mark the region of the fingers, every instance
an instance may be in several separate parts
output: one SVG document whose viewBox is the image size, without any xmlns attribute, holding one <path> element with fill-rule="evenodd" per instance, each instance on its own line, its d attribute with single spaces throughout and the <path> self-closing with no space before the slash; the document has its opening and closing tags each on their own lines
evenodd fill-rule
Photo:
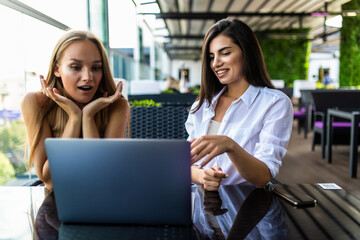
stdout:
<svg viewBox="0 0 360 240">
<path fill-rule="evenodd" d="M 58 90 L 56 88 L 52 89 L 51 88 L 47 86 L 46 81 L 43 75 L 40 75 L 41 91 L 43 94 L 55 101 L 56 99 L 56 95 L 54 94 L 60 94 Z"/>
<path fill-rule="evenodd" d="M 60 95 L 59 91 L 55 88 L 51 89 L 50 87 L 46 87 L 43 93 L 48 97 L 55 101 L 59 100 L 58 99 L 57 95 Z"/>
<path fill-rule="evenodd" d="M 117 85 L 116 91 L 114 95 L 112 95 L 116 97 L 116 99 L 117 99 L 121 97 L 123 88 L 123 83 L 120 81 Z"/>
<path fill-rule="evenodd" d="M 192 159 L 191 160 L 191 164 L 193 164 L 201 159 L 205 156 L 207 155 L 210 150 L 207 145 L 203 144 L 191 149 L 190 154 Z"/>
<path fill-rule="evenodd" d="M 222 172 L 222 169 L 219 167 L 211 167 L 203 170 L 203 174 L 201 183 L 204 185 L 204 189 L 205 189 L 208 191 L 217 191 L 220 186 L 222 179 L 228 177 L 228 174 Z"/>
<path fill-rule="evenodd" d="M 220 183 L 218 186 L 214 186 L 206 184 L 204 184 L 204 189 L 208 191 L 216 191 L 219 189 Z"/>
<path fill-rule="evenodd" d="M 52 99 L 53 99 L 53 92 L 51 88 L 44 86 L 46 87 L 42 89 L 42 93 L 46 96 Z"/>
<path fill-rule="evenodd" d="M 40 76 L 40 80 L 41 88 L 41 92 L 45 94 L 45 89 L 47 88 L 45 79 L 44 78 L 41 74 Z"/>
<path fill-rule="evenodd" d="M 205 181 L 203 185 L 205 190 L 210 191 L 217 191 L 219 189 L 220 185 L 221 182 L 219 181 Z"/>
<path fill-rule="evenodd" d="M 199 168 L 203 167 L 216 156 L 222 153 L 222 152 L 218 150 L 218 145 L 216 142 L 216 136 L 214 139 L 210 136 L 202 136 L 191 143 L 191 158 L 192 156 L 191 163 L 193 164 L 206 156 L 206 157 L 202 163 L 201 163 Z"/>
<path fill-rule="evenodd" d="M 121 81 L 117 84 L 116 92 L 111 96 L 109 96 L 109 103 L 113 103 L 114 102 L 120 98 L 121 98 L 122 94 L 123 84 Z"/>
<path fill-rule="evenodd" d="M 117 85 L 117 92 L 121 93 L 123 89 L 123 83 L 121 80 Z"/>
<path fill-rule="evenodd" d="M 214 177 L 219 178 L 223 179 L 221 178 L 227 178 L 228 176 L 228 174 L 221 172 L 215 172 Z"/>
<path fill-rule="evenodd" d="M 48 87 L 46 89 L 46 95 L 51 98 L 54 99 L 55 95 L 54 97 L 54 93 L 52 89 Z"/>
<path fill-rule="evenodd" d="M 197 139 L 194 139 L 191 143 L 191 152 L 190 152 L 192 160 L 192 164 L 196 162 L 201 159 L 211 151 L 211 147 L 206 140 L 204 136 Z"/>
<path fill-rule="evenodd" d="M 206 156 L 206 157 L 202 162 L 199 167 L 200 169 L 204 166 L 215 157 L 219 155 L 227 152 L 230 151 L 229 146 L 232 140 L 229 138 L 225 136 L 217 135 L 207 135 L 199 138 L 191 142 L 191 154 L 192 160 L 191 158 L 192 164 L 193 164 Z"/>
<path fill-rule="evenodd" d="M 202 141 L 204 137 L 199 137 L 201 138 L 196 138 L 192 140 L 191 141 L 191 148 L 194 148 L 199 145 Z"/>
<path fill-rule="evenodd" d="M 222 179 L 228 177 L 228 175 L 222 172 L 216 170 L 220 168 L 217 168 L 212 167 L 204 170 L 205 175 L 203 180 L 204 188 L 209 191 L 217 191 L 220 186 Z"/>
<path fill-rule="evenodd" d="M 212 150 L 207 156 L 201 163 L 199 166 L 199 168 L 203 168 L 206 165 L 214 158 L 218 155 L 220 155 L 217 152 Z"/>
<path fill-rule="evenodd" d="M 219 172 L 216 167 L 211 167 L 204 170 L 205 175 L 204 179 L 210 181 L 220 181 L 224 178 L 227 178 L 228 176 L 228 174 L 222 172 L 221 167 Z"/>
<path fill-rule="evenodd" d="M 105 92 L 102 97 L 96 99 L 88 103 L 82 110 L 83 110 L 83 114 L 87 116 L 93 117 L 97 112 L 120 99 L 122 95 L 121 91 L 122 91 L 123 82 L 122 84 L 121 80 L 117 85 L 116 90 L 114 94 L 110 96 L 108 92 Z"/>
<path fill-rule="evenodd" d="M 212 167 L 208 169 L 212 170 L 204 173 L 210 173 L 208 174 L 215 178 L 227 178 L 228 176 L 228 174 L 222 172 L 222 169 L 219 167 Z"/>
</svg>

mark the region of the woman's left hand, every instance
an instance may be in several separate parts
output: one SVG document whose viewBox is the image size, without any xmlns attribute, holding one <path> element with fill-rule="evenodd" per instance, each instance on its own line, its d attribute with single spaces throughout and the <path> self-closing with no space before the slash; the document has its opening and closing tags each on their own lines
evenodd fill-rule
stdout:
<svg viewBox="0 0 360 240">
<path fill-rule="evenodd" d="M 235 142 L 230 138 L 226 136 L 220 135 L 207 135 L 194 140 L 191 143 L 191 164 L 193 164 L 198 161 L 200 160 L 207 155 L 207 156 L 204 161 L 199 165 L 203 167 L 210 161 L 215 157 L 223 153 L 232 151 L 233 147 L 232 147 Z"/>
<path fill-rule="evenodd" d="M 107 91 L 104 95 L 104 96 L 97 99 L 87 104 L 83 109 L 83 116 L 86 116 L 92 118 L 94 117 L 96 113 L 110 104 L 116 101 L 120 98 L 122 94 L 121 94 L 123 86 L 122 82 L 120 81 L 117 86 L 116 92 L 111 96 L 106 96 L 108 95 Z"/>
</svg>

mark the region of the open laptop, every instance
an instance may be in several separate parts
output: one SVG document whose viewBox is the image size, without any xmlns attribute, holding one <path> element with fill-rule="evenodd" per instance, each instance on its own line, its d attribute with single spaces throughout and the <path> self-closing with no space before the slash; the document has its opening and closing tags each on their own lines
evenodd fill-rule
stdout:
<svg viewBox="0 0 360 240">
<path fill-rule="evenodd" d="M 191 226 L 191 189 L 190 166 L 190 143 L 183 140 L 133 139 L 78 139 L 48 138 L 45 143 L 50 168 L 59 219 L 65 223 L 109 223 L 132 224 L 162 224 L 186 226 Z"/>
</svg>

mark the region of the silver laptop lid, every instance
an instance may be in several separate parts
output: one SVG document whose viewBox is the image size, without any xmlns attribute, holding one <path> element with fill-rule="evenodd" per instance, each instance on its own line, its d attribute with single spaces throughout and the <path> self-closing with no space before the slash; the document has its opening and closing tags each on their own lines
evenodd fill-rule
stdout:
<svg viewBox="0 0 360 240">
<path fill-rule="evenodd" d="M 190 143 L 182 140 L 134 139 L 70 139 L 52 138 L 45 141 L 59 218 L 62 222 L 71 223 L 111 223 L 191 225 L 191 188 L 190 165 Z"/>
</svg>

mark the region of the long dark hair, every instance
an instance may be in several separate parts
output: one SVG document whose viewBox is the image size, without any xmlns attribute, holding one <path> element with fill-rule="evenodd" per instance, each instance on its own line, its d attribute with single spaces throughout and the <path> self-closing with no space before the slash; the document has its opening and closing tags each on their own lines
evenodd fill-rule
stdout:
<svg viewBox="0 0 360 240">
<path fill-rule="evenodd" d="M 214 96 L 226 85 L 220 83 L 216 76 L 210 67 L 209 48 L 210 42 L 219 35 L 223 35 L 232 39 L 233 43 L 239 46 L 242 51 L 243 57 L 243 64 L 244 74 L 249 84 L 262 87 L 274 88 L 267 72 L 261 49 L 256 36 L 249 26 L 239 20 L 226 18 L 228 19 L 223 19 L 215 23 L 207 32 L 204 38 L 202 49 L 202 68 L 200 92 L 198 96 L 199 103 L 193 112 L 196 112 L 207 99 L 209 106 Z"/>
</svg>

